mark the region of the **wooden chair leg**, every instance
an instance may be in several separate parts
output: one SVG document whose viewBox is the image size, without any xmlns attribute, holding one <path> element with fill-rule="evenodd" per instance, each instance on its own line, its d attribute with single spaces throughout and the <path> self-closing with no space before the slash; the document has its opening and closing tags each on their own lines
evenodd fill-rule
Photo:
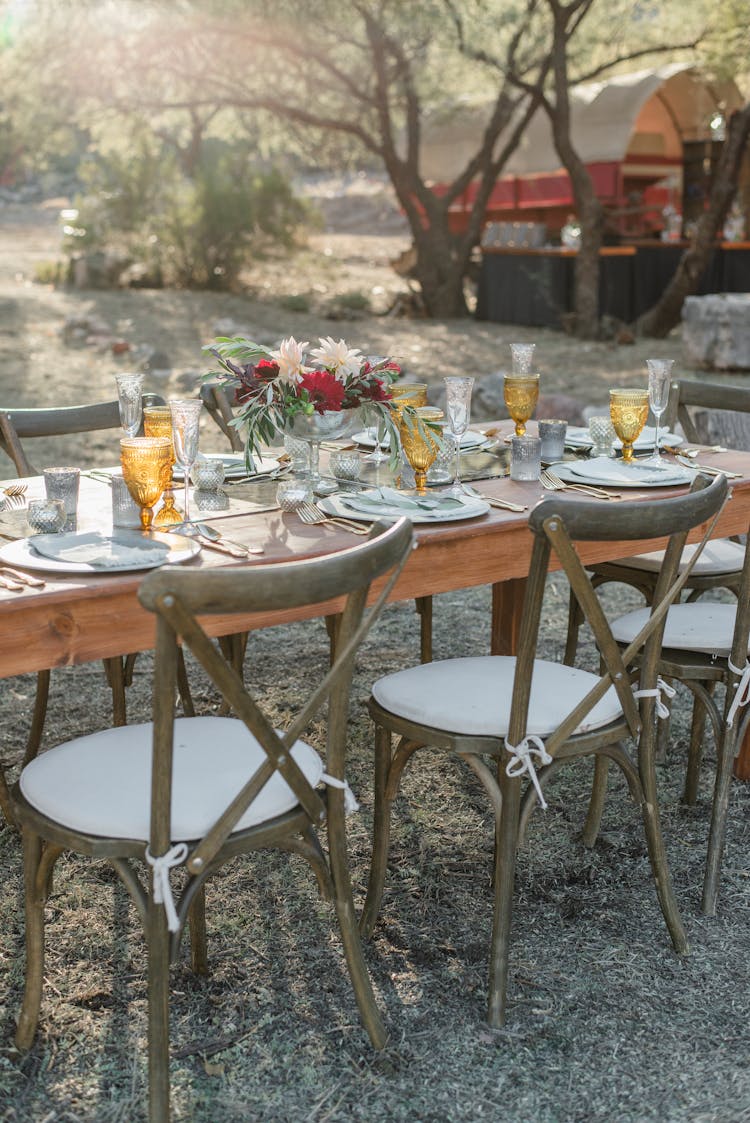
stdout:
<svg viewBox="0 0 750 1123">
<path fill-rule="evenodd" d="M 420 617 L 420 657 L 421 663 L 430 663 L 433 659 L 433 600 L 431 596 L 415 598 L 416 611 Z"/>
<path fill-rule="evenodd" d="M 392 743 L 390 731 L 382 727 L 376 725 L 374 751 L 374 811 L 372 855 L 367 893 L 360 922 L 360 930 L 365 937 L 371 936 L 380 910 L 387 868 L 390 837 L 390 823 L 392 802 L 387 793 L 388 776 L 392 758 Z"/>
<path fill-rule="evenodd" d="M 13 809 L 12 803 L 8 786 L 2 766 L 0 764 L 0 816 L 5 819 L 8 825 L 15 830 L 19 829 L 18 824 Z"/>
<path fill-rule="evenodd" d="M 706 723 L 706 710 L 699 696 L 694 696 L 688 757 L 683 796 L 683 802 L 691 806 L 695 805 L 697 800 Z M 705 685 L 707 693 L 712 694 L 714 689 L 714 683 L 708 681 Z M 717 759 L 721 748 L 717 744 Z"/>
<path fill-rule="evenodd" d="M 36 1033 L 41 1005 L 44 963 L 44 907 L 46 899 L 46 886 L 41 884 L 40 869 L 42 854 L 42 842 L 40 837 L 26 827 L 23 832 L 23 850 L 25 898 L 26 950 L 25 983 L 23 1002 L 15 1038 L 18 1049 L 24 1051 L 30 1048 Z"/>
<path fill-rule="evenodd" d="M 607 789 L 609 762 L 606 756 L 597 754 L 594 759 L 594 774 L 588 810 L 582 834 L 582 839 L 585 846 L 590 849 L 595 845 L 600 829 Z"/>
<path fill-rule="evenodd" d="M 37 674 L 35 698 L 31 724 L 26 746 L 23 762 L 23 767 L 37 756 L 42 738 L 48 703 L 51 675 L 48 669 Z"/>
<path fill-rule="evenodd" d="M 124 657 L 124 683 L 126 688 L 132 686 L 134 673 L 135 664 L 139 653 L 131 653 Z"/>
<path fill-rule="evenodd" d="M 734 730 L 726 730 L 721 746 L 717 747 L 718 760 L 712 807 L 707 859 L 704 881 L 702 907 L 704 914 L 711 916 L 715 915 L 718 892 L 719 878 L 725 842 L 729 799 L 735 753 L 739 742 L 733 734 Z"/>
<path fill-rule="evenodd" d="M 208 967 L 205 910 L 205 889 L 203 886 L 197 893 L 192 902 L 188 913 L 191 953 L 191 965 L 194 973 L 200 975 L 207 975 L 209 971 Z"/>
<path fill-rule="evenodd" d="M 381 1049 L 385 1046 L 387 1035 L 375 998 L 371 980 L 364 958 L 359 929 L 357 925 L 347 856 L 343 792 L 336 791 L 329 793 L 328 836 L 331 873 L 335 891 L 335 903 L 345 955 L 361 1019 L 374 1048 Z"/>
<path fill-rule="evenodd" d="M 655 879 L 658 898 L 676 952 L 683 955 L 688 949 L 688 942 L 675 897 L 660 825 L 654 754 L 656 726 L 650 723 L 641 733 L 638 762 L 638 767 L 643 795 L 642 813 L 652 871 Z"/>
<path fill-rule="evenodd" d="M 504 1024 L 506 1003 L 510 937 L 511 929 L 521 790 L 520 780 L 507 776 L 505 768 L 501 763 L 498 769 L 502 800 L 502 809 L 499 821 L 496 825 L 493 914 L 490 960 L 488 1006 L 487 1020 L 491 1027 L 498 1028 Z"/>
<path fill-rule="evenodd" d="M 195 710 L 193 702 L 182 648 L 180 646 L 177 653 L 177 687 L 183 711 L 184 716 L 189 717 L 195 717 Z"/>
<path fill-rule="evenodd" d="M 580 628 L 584 620 L 583 613 L 572 589 L 569 594 L 568 619 L 565 650 L 562 663 L 574 667 L 578 644 Z"/>
<path fill-rule="evenodd" d="M 148 1046 L 149 1068 L 149 1123 L 169 1123 L 169 1102 L 170 1098 L 169 1067 L 169 937 L 165 910 L 161 904 L 156 904 L 149 898 L 147 928 L 148 950 Z"/>
</svg>

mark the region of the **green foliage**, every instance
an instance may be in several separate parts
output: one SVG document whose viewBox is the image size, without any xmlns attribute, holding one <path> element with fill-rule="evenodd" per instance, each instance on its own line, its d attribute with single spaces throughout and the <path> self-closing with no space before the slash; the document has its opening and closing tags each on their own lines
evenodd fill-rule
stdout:
<svg viewBox="0 0 750 1123">
<path fill-rule="evenodd" d="M 306 313 L 310 311 L 311 304 L 309 295 L 304 293 L 296 293 L 283 296 L 278 299 L 279 305 L 287 311 L 301 313 Z"/>
<path fill-rule="evenodd" d="M 67 243 L 67 249 L 93 248 L 119 251 L 126 257 L 145 264 L 148 276 L 176 287 L 228 289 L 236 286 L 241 270 L 267 245 L 288 247 L 305 216 L 305 206 L 295 198 L 288 183 L 278 171 L 254 171 L 247 146 L 214 140 L 203 144 L 188 176 L 175 149 L 142 129 L 124 151 L 95 151 L 81 170 L 87 193 L 79 202 L 79 226 L 83 233 Z"/>
</svg>

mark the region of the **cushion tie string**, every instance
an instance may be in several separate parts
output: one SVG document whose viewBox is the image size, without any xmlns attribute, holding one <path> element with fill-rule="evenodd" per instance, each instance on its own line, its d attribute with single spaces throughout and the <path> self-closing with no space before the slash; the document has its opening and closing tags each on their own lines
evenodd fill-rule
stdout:
<svg viewBox="0 0 750 1123">
<path fill-rule="evenodd" d="M 666 704 L 662 699 L 662 693 L 670 700 L 675 696 L 676 690 L 660 676 L 657 679 L 657 683 L 655 689 L 642 689 L 634 690 L 633 694 L 635 698 L 652 697 L 656 698 L 656 713 L 659 718 L 665 720 L 670 717 L 670 711 Z"/>
<path fill-rule="evenodd" d="M 154 858 L 147 845 L 145 852 L 145 859 L 152 868 L 153 872 L 153 899 L 155 904 L 163 904 L 167 917 L 169 932 L 176 932 L 179 927 L 179 921 L 176 910 L 170 882 L 169 870 L 183 864 L 188 854 L 188 846 L 183 842 L 173 846 L 161 856 Z"/>
<path fill-rule="evenodd" d="M 735 695 L 730 708 L 726 721 L 727 728 L 731 728 L 738 709 L 747 705 L 750 700 L 750 662 L 746 662 L 744 668 L 738 668 L 732 662 L 730 657 L 727 661 L 729 670 L 736 674 L 741 676 L 739 681 L 735 687 Z"/>
<path fill-rule="evenodd" d="M 546 765 L 552 762 L 552 757 L 547 753 L 544 742 L 538 736 L 528 735 L 516 746 L 512 746 L 505 738 L 505 746 L 510 756 L 506 769 L 506 774 L 511 778 L 520 776 L 526 772 L 535 788 L 542 808 L 546 811 L 547 807 L 532 758 L 532 754 L 538 756 L 540 765 Z"/>
<path fill-rule="evenodd" d="M 321 777 L 322 781 L 328 786 L 344 791 L 344 803 L 345 813 L 348 814 L 358 811 L 360 806 L 349 785 L 346 780 L 341 780 L 324 772 Z"/>
</svg>

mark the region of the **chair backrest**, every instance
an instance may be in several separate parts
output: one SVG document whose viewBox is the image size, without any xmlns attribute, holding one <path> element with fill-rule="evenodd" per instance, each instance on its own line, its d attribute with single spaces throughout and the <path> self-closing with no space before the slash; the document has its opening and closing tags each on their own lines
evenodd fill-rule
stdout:
<svg viewBox="0 0 750 1123">
<path fill-rule="evenodd" d="M 722 443 L 735 448 L 750 448 L 750 417 L 742 416 L 750 414 L 750 388 L 703 381 L 676 380 L 671 385 L 669 402 L 665 415 L 665 424 L 672 426 L 679 421 L 689 441 L 699 443 Z"/>
<path fill-rule="evenodd" d="M 369 539 L 346 550 L 321 558 L 227 570 L 195 571 L 178 567 L 164 567 L 146 576 L 139 589 L 141 603 L 158 617 L 154 677 L 154 741 L 150 853 L 163 854 L 170 844 L 171 768 L 178 637 L 199 661 L 238 718 L 242 720 L 261 745 L 267 759 L 192 852 L 186 866 L 193 874 L 205 870 L 254 798 L 276 770 L 283 776 L 314 825 L 324 817 L 324 803 L 297 766 L 289 750 L 323 705 L 328 702 L 326 772 L 343 782 L 349 690 L 355 654 L 408 558 L 412 541 L 412 528 L 409 520 L 400 520 L 389 528 L 376 524 Z M 280 736 L 236 671 L 220 656 L 196 617 L 227 616 L 321 604 L 345 598 L 338 631 L 335 660 L 285 733 Z M 364 615 L 371 582 L 386 574 L 390 574 L 371 609 Z"/>
<path fill-rule="evenodd" d="M 220 385 L 204 384 L 201 388 L 199 394 L 204 403 L 205 409 L 227 438 L 233 451 L 244 451 L 244 444 L 237 428 L 231 424 L 234 416 L 229 398 L 224 387 Z"/>
<path fill-rule="evenodd" d="M 25 439 L 61 436 L 120 427 L 119 407 L 117 400 L 86 405 L 54 408 L 23 408 L 0 411 L 0 447 L 12 460 L 19 476 L 29 476 L 38 474 L 38 470 L 30 461 L 23 444 Z M 166 404 L 162 396 L 152 393 L 144 393 L 143 406 Z"/>
<path fill-rule="evenodd" d="M 667 610 L 690 575 L 691 565 L 677 578 L 678 563 L 689 531 L 707 523 L 706 536 L 710 533 L 728 494 L 726 477 L 697 477 L 689 494 L 645 502 L 598 504 L 549 498 L 532 510 L 528 525 L 535 537 L 520 633 L 507 744 L 515 747 L 525 739 L 534 659 L 536 655 L 546 577 L 553 550 L 560 563 L 597 642 L 604 669 L 598 681 L 581 702 L 577 704 L 545 741 L 546 750 L 551 756 L 573 732 L 610 687 L 614 685 L 625 718 L 634 737 L 641 728 L 641 711 L 645 722 L 654 709 L 654 698 L 646 698 L 640 710 L 630 686 L 627 668 L 639 652 L 642 689 L 653 689 Z M 586 569 L 582 564 L 575 549 L 576 541 L 611 541 L 634 542 L 669 537 L 669 541 L 648 622 L 624 652 L 620 651 Z"/>
</svg>

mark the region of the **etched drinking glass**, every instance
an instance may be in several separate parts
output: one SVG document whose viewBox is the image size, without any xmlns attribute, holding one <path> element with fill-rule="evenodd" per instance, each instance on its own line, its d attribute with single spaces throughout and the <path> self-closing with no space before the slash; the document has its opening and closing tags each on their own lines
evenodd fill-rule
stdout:
<svg viewBox="0 0 750 1123">
<path fill-rule="evenodd" d="M 645 426 L 649 408 L 649 395 L 647 390 L 627 389 L 612 389 L 610 393 L 610 415 L 615 432 L 623 445 L 623 463 L 630 464 L 634 463 L 633 445 Z"/>
<path fill-rule="evenodd" d="M 169 401 L 172 421 L 172 441 L 175 459 L 183 469 L 184 477 L 184 521 L 190 523 L 189 500 L 190 472 L 198 454 L 199 434 L 199 420 L 203 402 L 199 399 L 184 399 Z"/>
<path fill-rule="evenodd" d="M 144 436 L 149 437 L 167 437 L 172 448 L 170 468 L 170 478 L 168 487 L 164 490 L 162 507 L 153 520 L 154 526 L 165 526 L 176 525 L 182 521 L 182 515 L 176 507 L 173 486 L 172 470 L 175 462 L 174 450 L 172 442 L 172 420 L 170 406 L 148 406 L 143 409 L 143 418 Z"/>
<path fill-rule="evenodd" d="M 404 454 L 415 475 L 415 489 L 420 496 L 426 494 L 426 478 L 428 470 L 436 458 L 441 439 L 439 435 L 429 427 L 429 422 L 436 422 L 443 418 L 443 412 L 438 409 L 423 407 L 411 413 L 399 413 L 399 433 Z"/>
<path fill-rule="evenodd" d="M 671 376 L 674 360 L 647 359 L 649 404 L 655 419 L 655 435 L 654 452 L 645 462 L 653 466 L 662 466 L 662 461 L 660 454 L 659 433 L 661 416 L 667 406 L 671 382 Z"/>
<path fill-rule="evenodd" d="M 142 417 L 142 399 L 144 375 L 139 373 L 123 373 L 115 376 L 117 386 L 120 420 L 123 429 L 128 437 L 134 437 L 140 428 Z"/>
<path fill-rule="evenodd" d="M 475 378 L 471 377 L 448 376 L 444 378 L 446 390 L 446 414 L 450 431 L 456 440 L 455 466 L 453 483 L 450 492 L 457 497 L 461 497 L 465 493 L 460 477 L 460 440 L 463 434 L 467 431 L 469 423 L 472 391 Z"/>
<path fill-rule="evenodd" d="M 167 438 L 145 437 L 135 438 L 123 438 L 120 442 L 123 477 L 132 496 L 141 509 L 141 526 L 143 530 L 151 529 L 153 518 L 153 508 L 169 483 L 171 464 L 171 441 Z"/>
</svg>

